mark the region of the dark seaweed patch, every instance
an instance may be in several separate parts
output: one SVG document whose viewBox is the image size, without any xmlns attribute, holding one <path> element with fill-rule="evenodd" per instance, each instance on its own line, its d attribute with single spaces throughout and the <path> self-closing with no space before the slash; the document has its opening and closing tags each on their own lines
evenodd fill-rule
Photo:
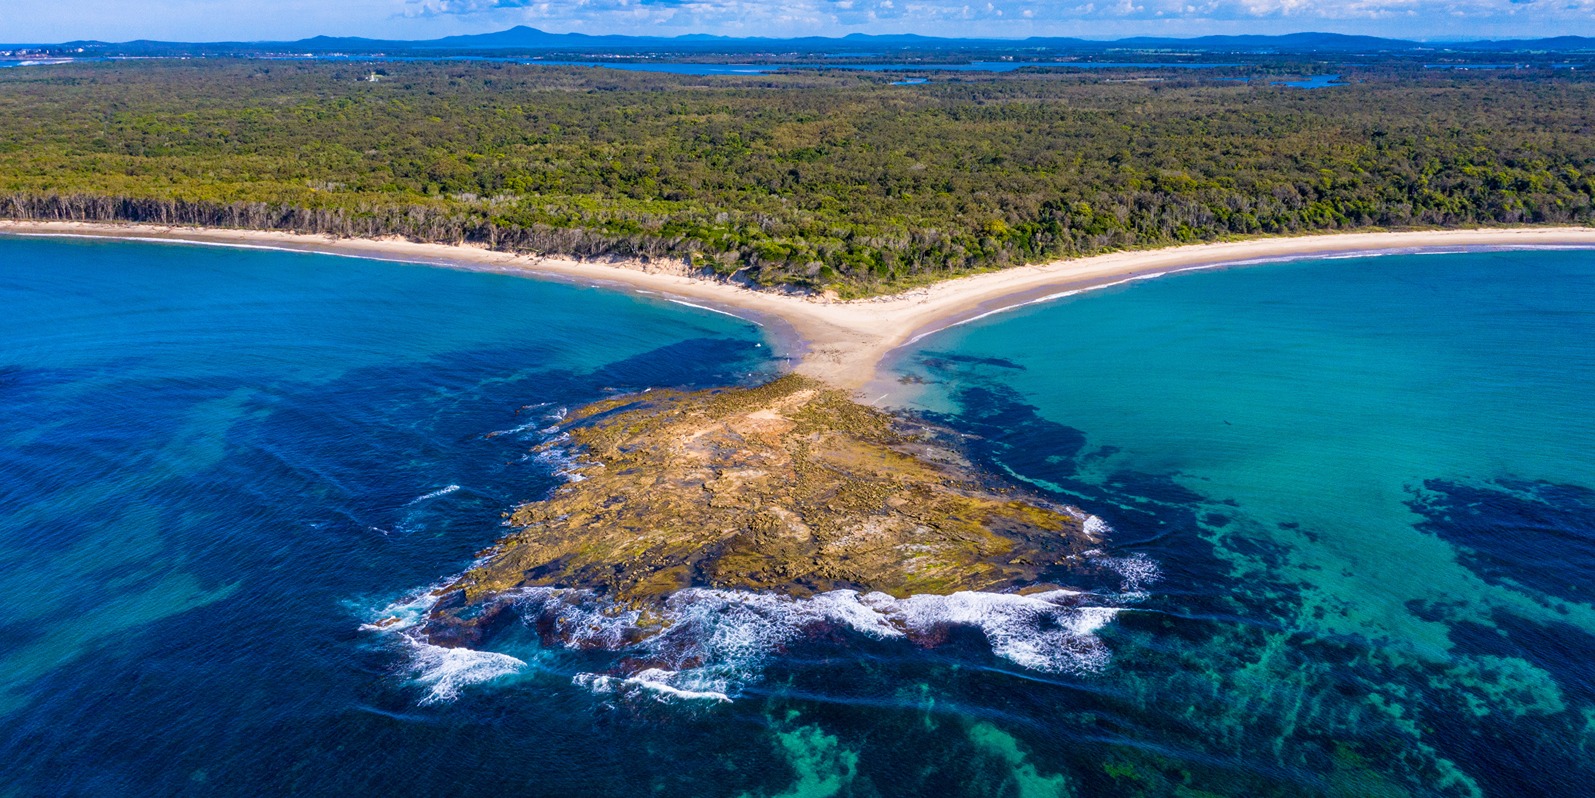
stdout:
<svg viewBox="0 0 1595 798">
<path fill-rule="evenodd" d="M 1200 494 L 1181 485 L 1176 480 L 1174 474 L 1156 474 L 1126 470 L 1118 470 L 1109 475 L 1105 482 L 1108 487 L 1123 494 L 1139 497 L 1163 504 L 1180 506 L 1201 504 L 1206 502 L 1206 498 Z"/>
<path fill-rule="evenodd" d="M 728 369 L 751 368 L 765 351 L 754 341 L 712 338 L 697 338 L 663 346 L 649 352 L 605 365 L 592 372 L 591 378 L 600 384 L 643 385 L 653 387 L 681 387 L 711 385 L 724 380 Z"/>
<path fill-rule="evenodd" d="M 1581 695 L 1584 700 L 1595 698 L 1595 672 L 1591 672 L 1591 663 L 1595 663 L 1595 636 L 1577 627 L 1563 623 L 1536 623 L 1498 609 L 1492 616 L 1493 625 L 1461 620 L 1452 624 L 1449 635 L 1458 653 L 1513 657 L 1524 659 L 1552 674 L 1563 690 Z"/>
<path fill-rule="evenodd" d="M 1578 602 L 1595 601 L 1595 581 L 1588 576 L 1595 571 L 1595 490 L 1577 485 L 1504 478 L 1479 485 L 1431 478 L 1407 505 L 1424 517 L 1416 528 L 1440 537 L 1462 549 L 1461 562 L 1484 579 L 1495 584 L 1519 585 Z"/>
<path fill-rule="evenodd" d="M 938 371 L 945 370 L 952 364 L 975 366 L 988 366 L 1017 371 L 1026 371 L 1027 367 L 1009 359 L 997 357 L 967 355 L 944 352 L 927 352 L 919 361 L 924 365 Z"/>
<path fill-rule="evenodd" d="M 1011 389 L 995 387 L 971 387 L 958 392 L 955 398 L 961 411 L 957 418 L 937 419 L 977 438 L 971 446 L 985 456 L 999 459 L 1009 468 L 1030 478 L 1044 480 L 1060 485 L 1071 480 L 1079 470 L 1078 460 L 1087 443 L 1084 431 L 1042 418 L 1034 406 L 1023 403 Z"/>
</svg>

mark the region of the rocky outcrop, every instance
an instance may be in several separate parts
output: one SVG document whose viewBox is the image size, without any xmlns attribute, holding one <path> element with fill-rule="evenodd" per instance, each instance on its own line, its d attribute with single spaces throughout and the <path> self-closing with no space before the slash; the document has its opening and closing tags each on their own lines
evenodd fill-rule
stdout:
<svg viewBox="0 0 1595 798">
<path fill-rule="evenodd" d="M 430 641 L 445 645 L 471 644 L 493 624 L 511 598 L 529 588 L 572 588 L 601 598 L 607 606 L 639 614 L 643 636 L 669 596 L 690 587 L 771 592 L 800 598 L 843 588 L 900 597 L 973 591 L 1029 592 L 1056 588 L 1046 581 L 1050 570 L 1099 542 L 1081 512 L 995 486 L 941 440 L 941 432 L 856 403 L 845 394 L 802 377 L 788 376 L 762 386 L 687 393 L 658 391 L 600 402 L 572 414 L 564 423 L 568 445 L 580 460 L 569 482 L 548 499 L 522 505 L 509 516 L 515 531 L 441 592 L 422 629 Z"/>
</svg>

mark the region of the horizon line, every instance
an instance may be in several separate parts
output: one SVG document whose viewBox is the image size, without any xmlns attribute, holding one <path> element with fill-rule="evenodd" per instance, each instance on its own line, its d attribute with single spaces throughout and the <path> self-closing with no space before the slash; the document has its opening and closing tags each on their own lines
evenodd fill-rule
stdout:
<svg viewBox="0 0 1595 798">
<path fill-rule="evenodd" d="M 523 31 L 542 35 L 669 42 L 689 39 L 737 42 L 793 42 L 810 40 L 843 41 L 850 38 L 875 38 L 910 37 L 932 41 L 1014 43 L 1042 40 L 1064 40 L 1108 44 L 1138 40 L 1169 42 L 1195 42 L 1204 40 L 1241 38 L 1280 39 L 1299 36 L 1328 36 L 1398 43 L 1437 44 L 1463 44 L 1485 42 L 1529 42 L 1559 39 L 1595 39 L 1595 31 L 1585 34 L 1564 33 L 1552 36 L 1464 37 L 1393 37 L 1325 30 L 1301 30 L 1284 33 L 1238 33 L 1171 36 L 1144 34 L 1102 38 L 1087 35 L 1037 34 L 1020 37 L 981 36 L 959 37 L 903 31 L 872 33 L 858 30 L 834 34 L 812 34 L 786 37 L 748 36 L 695 32 L 667 35 L 612 33 L 593 33 L 576 30 L 554 31 L 523 24 L 475 33 L 453 34 L 424 39 L 399 39 L 360 35 L 317 34 L 296 39 L 238 39 L 192 40 L 141 38 L 118 41 L 95 39 L 72 39 L 55 42 L 0 42 L 0 47 L 45 47 L 88 44 L 117 45 L 144 43 L 183 45 L 275 45 L 304 43 L 322 39 L 363 41 L 400 44 L 422 44 L 446 40 L 475 38 Z M 497 45 L 493 47 L 512 47 L 518 45 Z"/>
</svg>

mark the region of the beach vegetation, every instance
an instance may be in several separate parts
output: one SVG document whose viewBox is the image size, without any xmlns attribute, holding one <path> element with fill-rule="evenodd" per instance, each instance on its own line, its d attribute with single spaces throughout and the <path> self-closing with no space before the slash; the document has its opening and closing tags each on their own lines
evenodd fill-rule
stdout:
<svg viewBox="0 0 1595 798">
<path fill-rule="evenodd" d="M 680 75 L 493 63 L 395 63 L 373 84 L 360 64 L 204 59 L 64 65 L 0 73 L 0 216 L 44 220 L 127 221 L 411 239 L 580 258 L 673 261 L 710 275 L 857 296 L 921 285 L 953 275 L 1109 251 L 1258 236 L 1363 229 L 1595 223 L 1595 78 L 1576 70 L 1475 71 L 1369 68 L 1347 73 L 1344 86 L 1307 90 L 1189 74 L 1160 74 L 1159 82 L 1126 82 L 1106 72 L 1027 70 L 1004 74 L 958 73 L 929 84 L 897 87 L 891 74 L 819 70 L 758 75 Z"/>
</svg>

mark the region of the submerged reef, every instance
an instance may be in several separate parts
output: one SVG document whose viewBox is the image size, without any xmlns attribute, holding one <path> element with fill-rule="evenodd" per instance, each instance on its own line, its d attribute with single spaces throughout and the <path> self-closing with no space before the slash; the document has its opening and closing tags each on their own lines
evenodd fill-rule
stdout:
<svg viewBox="0 0 1595 798">
<path fill-rule="evenodd" d="M 1105 527 L 1076 508 L 1056 505 L 998 484 L 965 461 L 943 431 L 858 404 L 845 393 L 799 376 L 787 376 L 757 387 L 690 392 L 654 391 L 597 402 L 565 417 L 558 445 L 576 456 L 567 482 L 546 499 L 523 504 L 508 515 L 513 531 L 475 565 L 438 591 L 419 630 L 434 646 L 474 645 L 511 607 L 540 609 L 549 617 L 525 619 L 559 641 L 617 649 L 662 632 L 671 624 L 670 598 L 689 590 L 743 591 L 800 600 L 836 591 L 856 591 L 881 601 L 973 591 L 1027 595 L 1057 601 L 1070 594 L 1052 580 L 1096 546 Z M 620 635 L 585 635 L 558 617 L 571 609 L 568 601 L 547 602 L 549 591 L 568 591 L 626 621 Z"/>
</svg>

